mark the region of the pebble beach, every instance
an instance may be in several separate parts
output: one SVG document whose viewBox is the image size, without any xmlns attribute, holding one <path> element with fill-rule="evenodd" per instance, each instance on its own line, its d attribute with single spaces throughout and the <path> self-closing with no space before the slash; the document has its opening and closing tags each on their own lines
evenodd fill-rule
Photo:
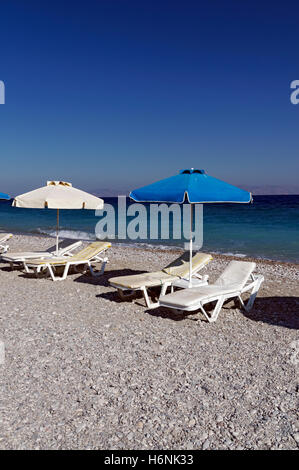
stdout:
<svg viewBox="0 0 299 470">
<path fill-rule="evenodd" d="M 181 314 L 162 308 L 148 311 L 141 296 L 129 301 L 120 301 L 116 291 L 108 284 L 108 279 L 117 276 L 161 269 L 182 252 L 141 247 L 113 246 L 108 252 L 109 261 L 104 276 L 96 278 L 80 273 L 72 274 L 63 282 L 54 282 L 49 278 L 38 279 L 0 261 L 1 294 L 0 303 L 0 338 L 5 348 L 5 359 L 0 366 L 0 449 L 185 449 L 299 449 L 298 397 L 299 393 L 299 284 L 298 265 L 257 259 L 257 272 L 265 277 L 252 311 L 247 313 L 236 308 L 233 301 L 225 304 L 216 323 L 210 325 L 200 313 Z M 43 250 L 54 244 L 53 240 L 45 237 L 14 235 L 9 244 L 11 251 Z M 214 255 L 212 262 L 202 271 L 213 282 L 233 257 Z"/>
</svg>

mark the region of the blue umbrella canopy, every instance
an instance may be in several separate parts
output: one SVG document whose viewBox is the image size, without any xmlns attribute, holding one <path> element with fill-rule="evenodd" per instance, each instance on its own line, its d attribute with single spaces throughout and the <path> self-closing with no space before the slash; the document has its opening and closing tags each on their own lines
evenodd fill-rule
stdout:
<svg viewBox="0 0 299 470">
<path fill-rule="evenodd" d="M 253 200 L 251 193 L 236 187 L 206 174 L 204 170 L 192 169 L 185 169 L 180 171 L 177 175 L 164 179 L 154 183 L 132 191 L 129 197 L 137 202 L 152 202 L 181 203 L 187 201 L 192 204 L 197 203 L 249 203 Z"/>
<path fill-rule="evenodd" d="M 191 203 L 190 210 L 190 238 L 189 283 L 188 287 L 192 287 L 192 204 L 217 203 L 248 203 L 252 202 L 252 197 L 251 193 L 246 191 L 208 175 L 203 170 L 193 169 L 183 169 L 176 175 L 132 191 L 130 194 L 130 198 L 137 202 L 185 203 L 185 201 Z"/>
<path fill-rule="evenodd" d="M 9 200 L 10 198 L 10 196 L 4 193 L 1 193 L 0 191 L 0 199 L 2 199 Z"/>
</svg>

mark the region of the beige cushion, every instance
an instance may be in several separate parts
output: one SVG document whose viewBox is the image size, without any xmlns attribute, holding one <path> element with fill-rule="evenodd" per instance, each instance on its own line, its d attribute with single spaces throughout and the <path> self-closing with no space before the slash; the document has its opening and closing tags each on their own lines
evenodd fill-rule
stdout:
<svg viewBox="0 0 299 470">
<path fill-rule="evenodd" d="M 142 287 L 152 287 L 161 285 L 166 282 L 173 282 L 179 278 L 188 277 L 189 273 L 189 253 L 185 253 L 161 271 L 124 276 L 112 278 L 109 281 L 111 284 L 129 289 L 138 289 Z M 205 266 L 212 258 L 212 256 L 204 253 L 197 253 L 193 258 L 192 274 L 196 272 Z"/>
<path fill-rule="evenodd" d="M 162 271 L 138 274 L 134 275 L 122 276 L 109 279 L 109 282 L 117 286 L 128 289 L 139 289 L 142 287 L 152 287 L 161 285 L 167 282 L 173 282 L 179 278 L 176 276 L 172 276 Z"/>
<path fill-rule="evenodd" d="M 62 257 L 57 257 L 45 258 L 41 260 L 33 259 L 28 261 L 28 265 L 31 266 L 47 264 L 54 265 L 64 265 L 69 262 L 74 263 L 78 262 L 79 263 L 92 260 L 95 256 L 100 255 L 101 252 L 111 247 L 111 243 L 107 242 L 93 242 L 84 248 L 74 255 L 70 257 L 66 258 Z"/>
<path fill-rule="evenodd" d="M 180 278 L 186 278 L 189 274 L 189 253 L 186 253 L 162 270 L 167 274 L 174 275 Z M 192 257 L 192 274 L 203 268 L 208 262 L 212 260 L 212 256 L 208 254 L 202 253 L 198 253 Z"/>
</svg>

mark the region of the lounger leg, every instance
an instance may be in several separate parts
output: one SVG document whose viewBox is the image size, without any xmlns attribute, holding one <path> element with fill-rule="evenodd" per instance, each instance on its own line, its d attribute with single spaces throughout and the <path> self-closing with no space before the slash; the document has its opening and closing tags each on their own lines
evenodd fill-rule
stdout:
<svg viewBox="0 0 299 470">
<path fill-rule="evenodd" d="M 221 296 L 218 300 L 214 309 L 211 315 L 209 316 L 207 312 L 205 310 L 201 304 L 200 308 L 201 310 L 204 315 L 210 323 L 215 322 L 217 319 L 224 302 L 225 298 L 226 297 Z"/>
<path fill-rule="evenodd" d="M 94 270 L 91 263 L 90 262 L 88 263 L 89 269 L 92 275 L 93 276 L 95 277 L 100 276 L 104 274 L 105 269 L 108 259 L 106 258 L 102 260 L 101 270 L 98 272 L 94 271 Z"/>
<path fill-rule="evenodd" d="M 172 283 L 164 282 L 161 287 L 160 294 L 159 293 L 159 298 L 167 293 L 167 290 L 169 286 L 171 289 L 171 294 L 174 290 Z M 159 302 L 155 304 L 157 305 L 155 306 L 158 306 Z"/>
<path fill-rule="evenodd" d="M 50 275 L 53 281 L 59 280 L 55 277 L 54 272 L 51 266 L 49 265 L 47 265 L 47 268 Z"/>
<path fill-rule="evenodd" d="M 129 293 L 127 294 L 125 294 L 123 290 L 118 288 L 117 290 L 120 298 L 123 300 L 127 300 L 132 297 L 132 296 L 135 292 L 133 290 L 129 290 Z"/>
<path fill-rule="evenodd" d="M 150 301 L 146 287 L 144 287 L 140 289 L 142 291 L 146 304 L 146 305 L 149 309 L 156 308 L 159 306 L 159 302 L 156 302 L 154 303 Z"/>
<path fill-rule="evenodd" d="M 244 307 L 247 313 L 248 312 L 249 312 L 253 306 L 254 303 L 260 286 L 261 282 L 256 281 L 255 286 L 254 286 L 249 299 Z"/>
<path fill-rule="evenodd" d="M 161 288 L 160 296 L 162 296 L 166 294 L 167 289 L 169 285 L 168 283 L 164 283 Z"/>
<path fill-rule="evenodd" d="M 141 290 L 143 294 L 146 304 L 146 306 L 150 308 L 151 303 L 146 289 L 144 286 L 142 289 L 141 287 Z"/>
<path fill-rule="evenodd" d="M 203 307 L 204 306 L 200 306 L 200 309 L 203 314 L 208 321 L 209 322 L 211 322 L 211 318 L 208 314 Z"/>
<path fill-rule="evenodd" d="M 69 270 L 70 264 L 68 263 L 66 263 L 62 276 L 55 276 L 54 271 L 51 265 L 46 265 L 53 281 L 58 281 L 65 280 L 67 276 Z"/>
<path fill-rule="evenodd" d="M 23 267 L 26 273 L 28 274 L 32 273 L 31 272 L 29 268 L 26 263 L 27 262 L 23 262 Z M 38 268 L 32 268 L 34 272 L 35 276 L 36 275 L 40 272 L 40 268 L 36 267 Z M 11 262 L 11 266 L 13 270 L 13 265 Z"/>
<path fill-rule="evenodd" d="M 42 271 L 41 267 L 34 267 L 32 268 L 36 277 L 40 277 L 38 276 L 40 275 Z M 30 273 L 30 269 L 24 264 L 25 269 L 26 273 Z"/>
<path fill-rule="evenodd" d="M 62 277 L 61 276 L 61 280 L 65 280 L 67 276 L 70 266 L 70 263 L 66 263 Z M 60 278 L 58 278 L 59 279 L 60 281 Z"/>
<path fill-rule="evenodd" d="M 238 297 L 237 297 L 240 303 L 241 308 L 244 308 L 245 310 L 245 305 L 243 300 L 241 296 L 242 295 L 238 295 Z"/>
<path fill-rule="evenodd" d="M 263 276 L 259 276 L 255 281 L 253 284 L 253 288 L 252 289 L 251 294 L 246 304 L 245 305 L 240 296 L 239 296 L 242 306 L 245 310 L 247 312 L 249 312 L 253 306 L 254 303 L 258 292 L 261 285 L 264 280 L 264 278 Z"/>
</svg>

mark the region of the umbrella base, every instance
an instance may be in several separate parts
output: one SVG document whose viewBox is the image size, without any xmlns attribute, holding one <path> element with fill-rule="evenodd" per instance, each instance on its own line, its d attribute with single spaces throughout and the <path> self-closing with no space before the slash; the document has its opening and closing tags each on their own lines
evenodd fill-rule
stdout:
<svg viewBox="0 0 299 470">
<path fill-rule="evenodd" d="M 190 283 L 189 279 L 180 279 L 176 281 L 172 284 L 172 287 L 175 287 L 183 289 L 197 287 L 203 286 L 208 284 L 208 275 L 204 275 L 202 279 L 194 278 L 192 278 L 192 284 L 190 287 Z"/>
</svg>

